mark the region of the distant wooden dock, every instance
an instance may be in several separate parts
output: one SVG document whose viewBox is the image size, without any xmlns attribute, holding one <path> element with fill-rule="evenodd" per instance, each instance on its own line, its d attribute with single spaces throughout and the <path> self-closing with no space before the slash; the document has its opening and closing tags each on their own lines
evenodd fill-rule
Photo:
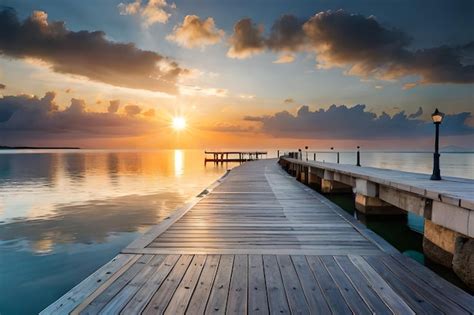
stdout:
<svg viewBox="0 0 474 315">
<path fill-rule="evenodd" d="M 261 151 L 205 151 L 205 163 L 212 162 L 216 163 L 233 162 L 243 162 L 262 159 L 267 156 L 267 152 Z M 207 157 L 211 155 L 213 157 Z"/>
<path fill-rule="evenodd" d="M 44 310 L 41 314 L 221 314 L 225 313 L 258 314 L 464 314 L 474 313 L 474 297 L 454 286 L 416 262 L 404 256 L 337 206 L 284 172 L 277 164 L 275 158 L 244 163 L 233 169 L 225 176 L 172 215 L 131 244 L 113 259 Z"/>
</svg>

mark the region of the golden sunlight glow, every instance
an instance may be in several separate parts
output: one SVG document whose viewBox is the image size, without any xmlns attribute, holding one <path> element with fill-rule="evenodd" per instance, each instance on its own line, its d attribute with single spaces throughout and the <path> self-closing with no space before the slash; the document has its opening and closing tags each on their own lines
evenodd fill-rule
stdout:
<svg viewBox="0 0 474 315">
<path fill-rule="evenodd" d="M 176 116 L 178 117 L 173 117 L 172 122 L 172 128 L 179 131 L 185 129 L 187 124 L 186 125 L 186 121 L 184 117 Z"/>
</svg>

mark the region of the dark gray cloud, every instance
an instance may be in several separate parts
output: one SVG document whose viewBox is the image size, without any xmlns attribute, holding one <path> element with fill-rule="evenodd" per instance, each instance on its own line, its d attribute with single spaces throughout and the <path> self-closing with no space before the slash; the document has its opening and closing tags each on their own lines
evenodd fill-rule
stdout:
<svg viewBox="0 0 474 315">
<path fill-rule="evenodd" d="M 288 98 L 284 100 L 284 103 L 289 104 L 293 103 L 296 101 L 292 98 Z"/>
<path fill-rule="evenodd" d="M 243 119 L 248 121 L 261 122 L 261 131 L 277 137 L 325 139 L 382 139 L 399 138 L 405 136 L 411 138 L 429 136 L 433 134 L 433 125 L 431 121 L 410 118 L 409 116 L 418 117 L 419 112 L 408 116 L 403 110 L 391 116 L 384 112 L 380 115 L 367 111 L 365 105 L 356 105 L 352 107 L 333 105 L 326 110 L 322 109 L 311 111 L 308 106 L 300 107 L 295 116 L 287 111 L 278 112 L 269 116 L 248 116 Z M 442 125 L 442 135 L 463 135 L 474 134 L 474 127 L 466 124 L 471 115 L 468 111 L 459 113 L 446 115 Z"/>
<path fill-rule="evenodd" d="M 323 67 L 344 66 L 350 67 L 348 73 L 365 77 L 375 76 L 384 79 L 397 79 L 404 76 L 414 75 L 421 77 L 420 83 L 474 83 L 474 65 L 464 65 L 463 61 L 467 55 L 472 55 L 472 43 L 462 46 L 445 46 L 415 50 L 410 50 L 411 38 L 401 30 L 383 27 L 374 17 L 367 17 L 357 14 L 351 14 L 341 10 L 320 12 L 309 19 L 303 27 L 312 48 L 316 51 L 317 59 Z"/>
<path fill-rule="evenodd" d="M 177 93 L 176 83 L 179 76 L 188 71 L 179 67 L 177 63 L 155 52 L 138 49 L 133 43 L 117 43 L 106 38 L 106 34 L 101 31 L 72 31 L 67 29 L 63 21 L 48 21 L 46 12 L 36 11 L 29 17 L 23 21 L 19 20 L 15 11 L 9 8 L 2 8 L 0 12 L 0 55 L 16 58 L 36 58 L 48 63 L 55 72 L 79 75 L 98 81 L 117 86 L 144 89 L 169 93 Z"/>
<path fill-rule="evenodd" d="M 255 50 L 260 52 L 266 49 L 278 52 L 292 52 L 305 51 L 314 52 L 319 68 L 343 67 L 347 69 L 347 74 L 365 77 L 373 77 L 390 80 L 408 76 L 414 76 L 419 78 L 417 82 L 405 87 L 410 88 L 419 84 L 436 83 L 474 83 L 474 41 L 463 45 L 451 46 L 446 45 L 435 47 L 414 50 L 410 48 L 412 44 L 412 38 L 401 30 L 384 26 L 373 16 L 366 17 L 359 14 L 351 14 L 343 10 L 319 12 L 305 22 L 292 15 L 284 15 L 274 22 L 269 35 L 265 37 L 262 30 L 247 27 L 248 32 L 234 33 L 231 49 L 238 46 L 239 58 L 245 58 L 251 56 Z M 255 25 L 250 19 L 244 19 L 235 24 L 243 23 L 248 26 Z"/>
<path fill-rule="evenodd" d="M 274 22 L 268 39 L 267 40 L 267 46 L 271 49 L 278 51 L 286 50 L 289 51 L 295 51 L 301 49 L 306 42 L 305 34 L 302 27 L 305 22 L 292 15 L 287 14 L 282 16 Z"/>
<path fill-rule="evenodd" d="M 5 89 L 6 89 L 6 85 L 4 84 L 0 84 L 0 90 Z"/>
<path fill-rule="evenodd" d="M 231 123 L 225 122 L 218 122 L 211 126 L 202 127 L 201 129 L 204 130 L 216 132 L 233 133 L 246 133 L 256 131 L 254 130 L 256 129 L 251 126 L 245 126 L 238 124 Z"/>
<path fill-rule="evenodd" d="M 423 110 L 421 106 L 420 106 L 418 110 L 416 112 L 409 115 L 408 118 L 412 119 L 420 117 L 423 113 Z"/>
<path fill-rule="evenodd" d="M 234 32 L 230 39 L 230 47 L 227 53 L 228 57 L 242 59 L 261 52 L 265 49 L 265 40 L 263 36 L 263 27 L 258 25 L 254 24 L 250 18 L 246 18 L 238 21 L 234 26 Z"/>
<path fill-rule="evenodd" d="M 70 106 L 60 110 L 54 100 L 56 96 L 54 92 L 48 92 L 41 98 L 24 95 L 0 97 L 0 132 L 3 141 L 7 141 L 11 144 L 16 144 L 18 140 L 28 144 L 28 140 L 43 139 L 67 139 L 71 140 L 83 138 L 103 138 L 140 135 L 144 134 L 157 127 L 155 123 L 139 116 L 120 115 L 114 112 L 94 112 L 88 111 L 85 102 L 79 99 L 71 99 Z"/>
</svg>

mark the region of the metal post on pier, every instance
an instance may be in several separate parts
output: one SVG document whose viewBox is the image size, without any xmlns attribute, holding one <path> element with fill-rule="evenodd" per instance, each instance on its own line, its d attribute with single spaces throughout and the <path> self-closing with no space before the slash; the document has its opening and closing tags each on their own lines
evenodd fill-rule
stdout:
<svg viewBox="0 0 474 315">
<path fill-rule="evenodd" d="M 337 156 L 337 164 L 341 163 L 340 162 L 340 156 L 339 152 L 336 152 Z M 334 150 L 334 147 L 331 147 L 331 150 Z"/>
<path fill-rule="evenodd" d="M 444 113 L 439 112 L 437 107 L 435 111 L 432 115 L 432 119 L 435 126 L 435 151 L 433 157 L 433 171 L 432 175 L 430 179 L 433 180 L 441 180 L 440 164 L 439 143 L 439 127 L 444 117 Z"/>
<path fill-rule="evenodd" d="M 316 161 L 316 153 L 314 153 L 314 161 Z"/>
<path fill-rule="evenodd" d="M 360 167 L 361 166 L 360 161 L 360 146 L 357 146 L 357 161 L 356 166 Z"/>
</svg>

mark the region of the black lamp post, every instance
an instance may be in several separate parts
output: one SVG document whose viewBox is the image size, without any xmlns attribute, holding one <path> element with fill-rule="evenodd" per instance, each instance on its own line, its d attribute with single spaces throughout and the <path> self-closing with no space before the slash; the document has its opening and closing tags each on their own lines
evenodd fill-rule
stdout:
<svg viewBox="0 0 474 315">
<path fill-rule="evenodd" d="M 439 112 L 437 107 L 435 111 L 432 115 L 432 119 L 435 126 L 435 148 L 433 166 L 433 171 L 432 175 L 430 179 L 433 180 L 441 180 L 440 169 L 440 165 L 439 160 L 440 156 L 439 151 L 439 127 L 443 119 L 444 115 L 443 113 Z"/>
<path fill-rule="evenodd" d="M 306 154 L 306 161 L 308 161 L 308 152 L 307 151 L 309 147 L 307 146 L 305 146 Z"/>
</svg>

